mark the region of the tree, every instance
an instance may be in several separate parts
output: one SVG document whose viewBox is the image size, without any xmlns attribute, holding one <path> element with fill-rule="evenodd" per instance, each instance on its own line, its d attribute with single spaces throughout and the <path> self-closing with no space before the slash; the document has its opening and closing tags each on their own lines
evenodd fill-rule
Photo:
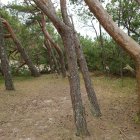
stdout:
<svg viewBox="0 0 140 140">
<path fill-rule="evenodd" d="M 1 17 L 0 19 L 0 55 L 1 63 L 2 71 L 4 75 L 5 83 L 6 90 L 14 90 L 14 86 L 13 83 L 10 69 L 7 56 L 6 54 L 6 50 L 4 44 L 4 32 L 3 27 L 4 29 Z"/>
<path fill-rule="evenodd" d="M 81 48 L 80 42 L 78 38 L 78 36 L 75 30 L 72 17 L 71 18 L 72 21 L 69 20 L 69 17 L 67 11 L 66 0 L 60 0 L 61 10 L 62 16 L 64 23 L 72 29 L 73 33 L 74 40 L 76 53 L 77 55 L 78 61 L 80 66 L 80 70 L 81 70 L 85 85 L 89 101 L 90 101 L 91 109 L 91 111 L 93 115 L 98 117 L 101 116 L 100 108 L 99 107 L 96 96 L 95 92 L 93 88 L 92 82 L 90 78 L 90 76 L 88 70 L 87 63 L 85 57 L 83 53 L 82 46 Z"/>
<path fill-rule="evenodd" d="M 51 45 L 57 52 L 59 56 L 59 60 L 61 64 L 61 68 L 62 76 L 65 77 L 66 77 L 66 70 L 65 66 L 64 55 L 61 49 L 58 44 L 55 43 L 49 33 L 47 32 L 46 27 L 46 21 L 45 16 L 42 12 L 42 16 L 40 25 L 46 41 L 47 39 L 50 43 L 50 47 Z"/>
<path fill-rule="evenodd" d="M 136 76 L 138 84 L 138 94 L 139 110 L 139 116 L 140 114 L 140 45 L 131 38 L 120 29 L 114 22 L 110 16 L 104 9 L 100 2 L 97 0 L 85 0 L 85 2 L 88 6 L 90 10 L 95 16 L 99 21 L 104 28 L 116 42 L 116 43 L 132 56 L 136 63 Z"/>
<path fill-rule="evenodd" d="M 36 77 L 38 77 L 40 75 L 36 68 L 33 64 L 27 53 L 23 47 L 22 48 L 21 44 L 17 38 L 13 30 L 8 22 L 4 19 L 2 19 L 2 22 L 7 30 L 11 36 L 11 37 L 13 40 L 13 41 L 15 44 L 19 53 L 20 53 L 25 62 L 28 66 L 30 70 L 32 75 Z"/>
<path fill-rule="evenodd" d="M 73 30 L 58 18 L 56 14 L 55 10 L 51 1 L 49 0 L 45 2 L 44 0 L 33 0 L 38 7 L 44 12 L 56 28 L 58 32 L 61 36 L 64 44 L 67 58 L 68 64 L 70 89 L 70 93 L 71 97 L 73 110 L 75 123 L 76 125 L 77 131 L 77 135 L 88 135 L 87 124 L 86 125 L 85 113 L 84 108 L 82 102 L 80 88 L 80 79 L 78 73 L 77 59 L 75 51 L 75 46 L 73 34 Z"/>
</svg>

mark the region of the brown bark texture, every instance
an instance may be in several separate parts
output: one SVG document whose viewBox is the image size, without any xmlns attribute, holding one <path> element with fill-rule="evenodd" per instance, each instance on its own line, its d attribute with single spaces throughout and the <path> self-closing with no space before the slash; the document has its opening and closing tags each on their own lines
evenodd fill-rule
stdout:
<svg viewBox="0 0 140 140">
<path fill-rule="evenodd" d="M 6 51 L 4 44 L 4 34 L 2 21 L 0 18 L 0 52 L 1 66 L 4 77 L 6 90 L 14 90 L 14 84 L 13 84 L 11 72 L 7 56 Z"/>
<path fill-rule="evenodd" d="M 118 45 L 119 46 L 125 50 L 128 54 L 132 56 L 132 57 L 136 62 L 136 69 L 137 73 L 136 76 L 138 83 L 138 94 L 139 110 L 139 114 L 140 112 L 140 45 L 125 33 L 120 29 L 112 19 L 110 15 L 106 12 L 101 4 L 98 0 L 85 0 L 85 2 L 88 6 L 91 12 L 93 13 L 100 23 L 104 28 L 116 42 Z"/>
<path fill-rule="evenodd" d="M 21 56 L 25 62 L 28 66 L 30 71 L 31 71 L 32 76 L 36 77 L 40 76 L 40 74 L 37 70 L 35 66 L 33 64 L 27 53 L 24 48 L 23 48 L 21 44 L 17 38 L 13 30 L 8 22 L 4 19 L 2 19 L 3 24 L 4 24 L 6 29 L 7 29 L 9 33 L 12 37 L 13 41 L 15 44 L 19 53 L 21 54 Z"/>
<path fill-rule="evenodd" d="M 73 26 L 72 24 L 67 13 L 66 2 L 66 0 L 60 0 L 62 15 L 64 23 L 72 29 L 73 35 L 74 46 L 76 51 L 77 56 L 80 67 L 80 71 L 81 70 L 85 85 L 89 101 L 90 101 L 91 109 L 92 114 L 97 117 L 101 116 L 101 113 L 99 105 L 97 99 L 92 83 L 89 73 L 86 60 L 84 56 L 82 48 L 76 32 L 74 28 L 74 24 Z"/>
<path fill-rule="evenodd" d="M 77 58 L 76 56 L 73 38 L 73 34 L 72 30 L 59 19 L 56 15 L 55 8 L 54 8 L 52 3 L 51 0 L 47 0 L 46 2 L 43 0 L 34 0 L 35 4 L 44 12 L 51 21 L 57 30 L 60 35 L 61 35 L 65 48 L 67 58 L 68 66 L 70 88 L 70 92 L 72 103 L 73 110 L 75 123 L 77 130 L 77 135 L 88 135 L 87 125 L 86 122 L 84 108 L 82 102 L 80 88 L 80 79 L 78 73 Z"/>
</svg>

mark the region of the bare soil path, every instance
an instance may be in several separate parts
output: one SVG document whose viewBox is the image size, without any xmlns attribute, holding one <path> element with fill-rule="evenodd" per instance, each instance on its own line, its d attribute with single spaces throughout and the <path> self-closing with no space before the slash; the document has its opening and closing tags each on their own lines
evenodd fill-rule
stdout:
<svg viewBox="0 0 140 140">
<path fill-rule="evenodd" d="M 88 124 L 88 128 L 91 136 L 87 138 L 80 138 L 75 136 L 75 127 L 73 121 L 73 116 L 71 102 L 69 92 L 69 87 L 67 79 L 63 79 L 60 77 L 56 79 L 51 75 L 44 75 L 38 78 L 31 78 L 23 80 L 15 80 L 16 91 L 9 92 L 4 90 L 3 84 L 0 84 L 0 140 L 83 140 L 81 139 L 88 140 L 140 140 L 140 124 L 137 123 L 136 110 L 137 112 L 137 103 L 136 84 L 135 79 L 125 78 L 123 82 L 123 88 L 121 85 L 121 80 L 118 78 L 107 78 L 103 76 L 95 77 L 93 79 L 95 89 L 101 108 L 102 114 L 103 114 L 101 118 L 95 118 L 91 115 L 84 85 L 82 80 L 81 85 L 81 89 L 84 105 L 86 109 L 86 116 Z"/>
</svg>

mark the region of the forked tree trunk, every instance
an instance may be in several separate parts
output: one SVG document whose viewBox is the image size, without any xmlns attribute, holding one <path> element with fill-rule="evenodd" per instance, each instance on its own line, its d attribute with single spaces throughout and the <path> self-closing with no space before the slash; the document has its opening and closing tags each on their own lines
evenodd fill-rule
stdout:
<svg viewBox="0 0 140 140">
<path fill-rule="evenodd" d="M 75 47 L 73 39 L 73 31 L 60 20 L 56 15 L 56 13 L 52 3 L 50 0 L 47 0 L 46 2 L 43 0 L 34 0 L 34 1 L 39 8 L 45 13 L 52 22 L 61 36 L 65 47 L 68 64 L 69 75 L 70 91 L 71 98 L 73 110 L 75 123 L 77 130 L 77 135 L 88 135 L 87 124 L 86 125 L 85 113 L 84 108 L 82 102 L 80 88 L 80 79 L 78 73 L 77 58 L 75 52 Z"/>
<path fill-rule="evenodd" d="M 60 0 L 62 15 L 64 21 L 66 25 L 70 27 L 73 33 L 74 43 L 75 48 L 78 59 L 78 61 L 80 65 L 80 70 L 81 70 L 85 85 L 89 101 L 90 101 L 91 109 L 92 114 L 97 117 L 101 116 L 101 114 L 98 102 L 97 103 L 97 98 L 94 90 L 93 87 L 91 79 L 89 73 L 86 60 L 84 56 L 83 51 L 81 46 L 76 32 L 74 28 L 74 26 L 70 21 L 67 13 L 66 0 Z"/>
<path fill-rule="evenodd" d="M 120 29 L 112 19 L 110 15 L 106 12 L 101 4 L 98 0 L 85 0 L 85 1 L 88 6 L 90 10 L 95 16 L 104 28 L 116 42 L 116 43 L 132 56 L 132 57 L 136 62 L 137 73 L 136 76 L 138 83 L 138 92 L 139 112 L 140 114 L 140 45 Z"/>
<path fill-rule="evenodd" d="M 0 20 L 0 52 L 1 66 L 4 77 L 6 90 L 14 90 L 14 86 L 13 83 L 10 69 L 8 59 L 6 54 L 6 50 L 4 46 L 4 36 L 3 32 L 4 34 L 3 29 L 3 25 L 1 19 Z"/>
<path fill-rule="evenodd" d="M 33 64 L 27 53 L 24 48 L 22 48 L 21 44 L 17 38 L 9 23 L 4 19 L 2 19 L 2 21 L 9 33 L 11 34 L 13 41 L 15 44 L 19 53 L 21 54 L 21 56 L 25 62 L 28 66 L 30 71 L 31 71 L 32 76 L 36 77 L 40 76 L 40 74 L 37 70 L 35 66 Z"/>
<path fill-rule="evenodd" d="M 42 17 L 41 26 L 42 24 L 41 28 L 43 33 L 46 40 L 49 40 L 50 43 L 53 48 L 55 49 L 59 56 L 59 60 L 61 65 L 61 70 L 63 78 L 64 77 L 66 77 L 66 70 L 65 66 L 64 55 L 61 49 L 58 45 L 58 44 L 55 43 L 50 35 L 46 29 L 46 21 L 45 16 L 46 15 L 42 14 Z"/>
</svg>

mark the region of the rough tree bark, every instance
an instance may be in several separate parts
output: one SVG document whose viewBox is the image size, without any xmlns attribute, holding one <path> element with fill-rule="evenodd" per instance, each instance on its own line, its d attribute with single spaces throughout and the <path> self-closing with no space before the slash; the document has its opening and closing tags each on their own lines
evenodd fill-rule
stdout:
<svg viewBox="0 0 140 140">
<path fill-rule="evenodd" d="M 98 0 L 85 0 L 85 1 L 88 6 L 90 10 L 95 16 L 104 28 L 116 42 L 119 46 L 123 48 L 128 54 L 132 56 L 136 63 L 136 69 L 137 73 L 136 76 L 138 83 L 138 92 L 139 112 L 140 114 L 140 45 L 135 41 L 131 38 L 118 27 L 112 19 L 110 15 L 106 12 L 101 4 Z"/>
<path fill-rule="evenodd" d="M 45 16 L 46 15 L 42 14 L 42 18 L 41 23 L 42 26 L 41 27 L 43 33 L 46 40 L 50 40 L 49 41 L 54 48 L 57 52 L 59 56 L 59 60 L 61 65 L 61 70 L 63 78 L 64 77 L 66 77 L 66 70 L 65 66 L 64 55 L 61 49 L 58 44 L 55 43 L 49 33 L 47 32 L 46 27 L 46 21 Z"/>
<path fill-rule="evenodd" d="M 14 86 L 13 83 L 10 69 L 8 59 L 6 53 L 6 51 L 4 45 L 4 38 L 3 25 L 1 19 L 0 20 L 0 52 L 1 66 L 4 77 L 6 90 L 14 90 Z"/>
<path fill-rule="evenodd" d="M 27 53 L 24 48 L 22 48 L 21 44 L 17 38 L 9 23 L 4 19 L 2 19 L 2 21 L 4 25 L 8 31 L 9 33 L 12 37 L 13 41 L 15 44 L 19 53 L 20 53 L 25 62 L 28 66 L 31 72 L 32 76 L 36 77 L 40 76 L 40 74 L 37 70 L 35 66 L 33 64 L 31 60 L 27 54 Z"/>
<path fill-rule="evenodd" d="M 52 3 L 51 0 L 47 0 L 46 2 L 43 0 L 33 0 L 38 7 L 44 12 L 54 25 L 61 36 L 64 44 L 67 58 L 68 63 L 69 77 L 70 88 L 70 92 L 72 103 L 73 110 L 75 123 L 77 130 L 77 135 L 88 135 L 87 124 L 86 122 L 84 108 L 82 102 L 80 88 L 80 79 L 78 73 L 77 58 L 75 52 L 75 48 L 73 35 L 73 31 L 59 19 L 56 15 L 56 13 Z"/>
<path fill-rule="evenodd" d="M 76 32 L 74 28 L 74 24 L 73 26 L 68 16 L 66 4 L 66 0 L 60 0 L 62 15 L 64 23 L 72 29 L 74 41 L 75 48 L 78 59 L 79 65 L 80 65 L 80 69 L 82 73 L 86 89 L 89 101 L 90 101 L 91 107 L 91 111 L 93 115 L 98 117 L 102 115 L 101 114 L 100 109 L 98 104 L 96 95 L 94 90 L 93 87 L 91 79 L 89 73 L 86 60 L 84 56 L 83 51 L 81 46 Z"/>
</svg>

